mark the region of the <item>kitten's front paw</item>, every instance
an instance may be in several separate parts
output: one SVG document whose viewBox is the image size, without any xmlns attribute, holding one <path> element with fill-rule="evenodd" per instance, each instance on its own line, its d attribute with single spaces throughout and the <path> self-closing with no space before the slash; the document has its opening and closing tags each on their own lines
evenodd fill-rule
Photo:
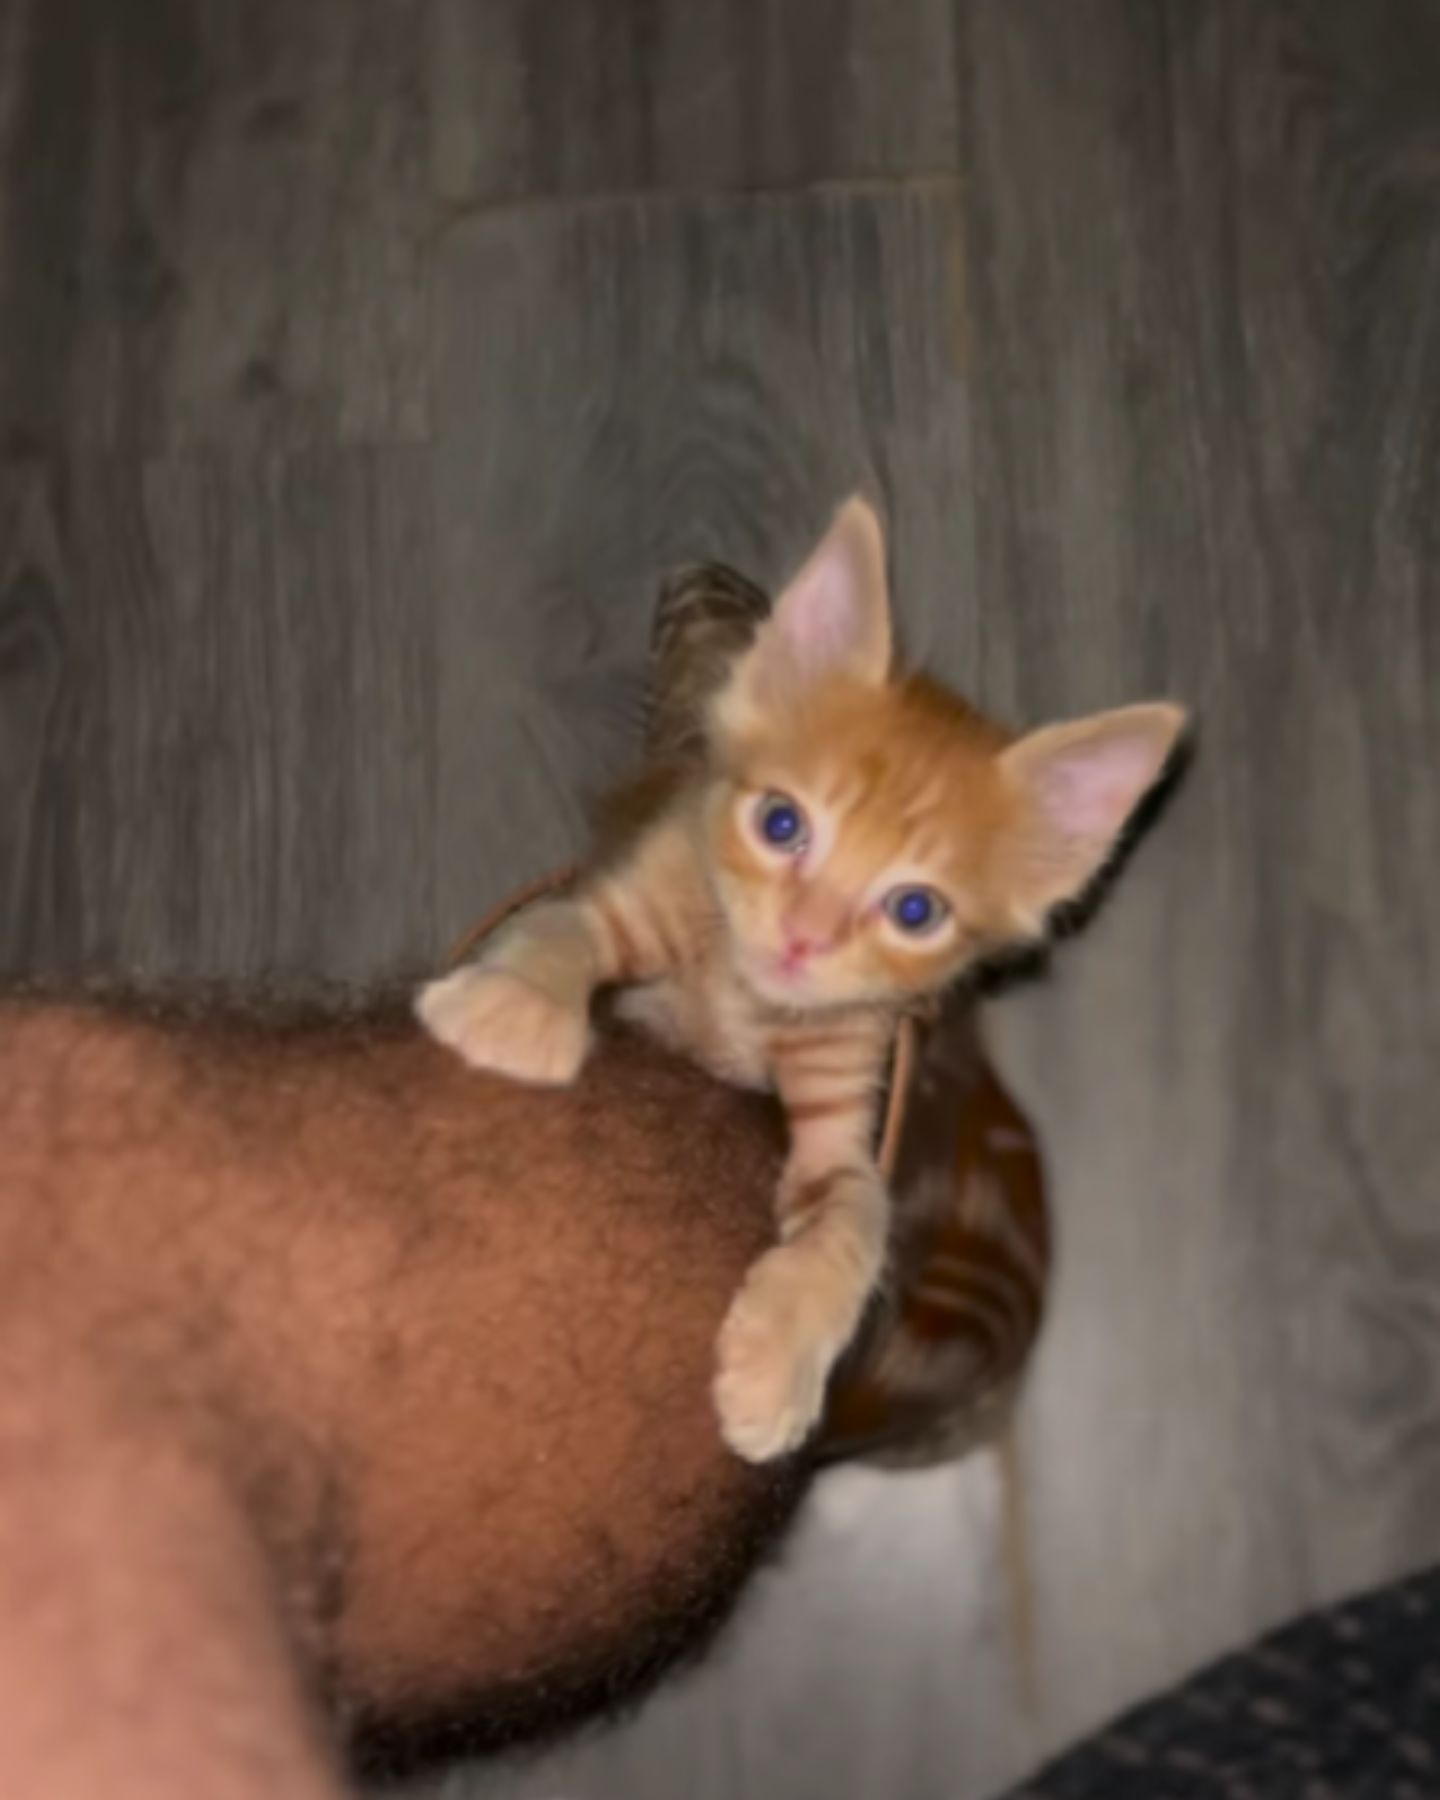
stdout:
<svg viewBox="0 0 1440 1800">
<path fill-rule="evenodd" d="M 416 999 L 416 1014 L 433 1037 L 460 1055 L 471 1066 L 533 1084 L 565 1085 L 573 1081 L 582 1066 L 588 1045 L 589 1023 L 586 1012 L 565 1006 L 538 987 L 508 971 L 471 964 L 426 985 Z"/>
<path fill-rule="evenodd" d="M 836 1352 L 832 1343 L 817 1332 L 807 1294 L 809 1272 L 784 1245 L 768 1251 L 752 1268 L 730 1308 L 719 1335 L 714 1397 L 724 1439 L 739 1456 L 753 1463 L 764 1462 L 797 1448 L 806 1438 L 820 1415 L 827 1377 Z"/>
</svg>

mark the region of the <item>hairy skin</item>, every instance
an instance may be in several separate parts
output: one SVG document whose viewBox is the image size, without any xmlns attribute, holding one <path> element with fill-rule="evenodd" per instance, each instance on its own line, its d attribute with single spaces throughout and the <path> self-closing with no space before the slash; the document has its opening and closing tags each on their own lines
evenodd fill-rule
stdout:
<svg viewBox="0 0 1440 1800">
<path fill-rule="evenodd" d="M 575 1089 L 543 1095 L 469 1070 L 417 1032 L 406 1010 L 279 1021 L 15 999 L 0 1004 L 0 1790 L 30 1796 L 331 1796 L 341 1791 L 331 1733 L 383 1756 L 517 1740 L 625 1694 L 706 1634 L 789 1513 L 805 1477 L 793 1463 L 756 1471 L 721 1445 L 708 1397 L 714 1336 L 739 1277 L 765 1241 L 782 1136 L 771 1104 L 727 1088 L 632 1037 L 609 1033 Z"/>
</svg>

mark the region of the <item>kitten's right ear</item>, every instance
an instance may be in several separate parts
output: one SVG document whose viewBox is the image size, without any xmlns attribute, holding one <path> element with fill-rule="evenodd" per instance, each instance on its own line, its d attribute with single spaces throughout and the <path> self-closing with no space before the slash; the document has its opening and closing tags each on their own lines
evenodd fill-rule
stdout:
<svg viewBox="0 0 1440 1800">
<path fill-rule="evenodd" d="M 1019 804 L 1017 817 L 1006 837 L 1002 867 L 1007 901 L 1016 927 L 1027 935 L 1040 934 L 1052 909 L 1081 898 L 1109 860 L 1139 805 L 1168 768 L 1188 725 L 1186 711 L 1168 702 L 1133 705 L 1033 731 L 1002 751 L 998 767 Z"/>
<path fill-rule="evenodd" d="M 889 673 L 892 649 L 885 543 L 880 521 L 870 504 L 856 494 L 839 509 L 825 535 L 783 591 L 717 703 L 721 725 L 740 729 L 747 714 L 792 703 L 828 679 L 839 677 L 874 685 L 882 684 Z"/>
</svg>

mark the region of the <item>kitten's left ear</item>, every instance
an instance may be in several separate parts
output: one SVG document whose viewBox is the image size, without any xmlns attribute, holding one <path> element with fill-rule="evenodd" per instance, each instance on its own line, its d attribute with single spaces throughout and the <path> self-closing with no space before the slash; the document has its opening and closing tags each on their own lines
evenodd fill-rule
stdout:
<svg viewBox="0 0 1440 1800">
<path fill-rule="evenodd" d="M 1136 808 L 1163 774 L 1184 733 L 1188 717 L 1182 708 L 1165 702 L 1126 707 L 1034 731 L 1000 753 L 1000 768 L 1019 800 L 1019 812 L 1004 858 L 1005 897 L 1021 930 L 1040 931 L 1053 908 L 1080 898 L 1109 860 Z"/>
<path fill-rule="evenodd" d="M 839 509 L 825 535 L 781 593 L 772 612 L 739 665 L 721 703 L 721 719 L 737 726 L 751 707 L 772 708 L 793 701 L 828 678 L 841 677 L 879 686 L 889 674 L 892 650 L 885 542 L 875 509 L 856 494 Z"/>
</svg>

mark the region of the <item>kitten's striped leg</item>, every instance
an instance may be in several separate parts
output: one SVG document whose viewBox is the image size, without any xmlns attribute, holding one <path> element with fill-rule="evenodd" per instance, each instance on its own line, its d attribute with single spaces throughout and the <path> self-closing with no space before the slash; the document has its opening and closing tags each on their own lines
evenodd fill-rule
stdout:
<svg viewBox="0 0 1440 1800">
<path fill-rule="evenodd" d="M 776 1201 L 781 1242 L 754 1263 L 726 1318 L 719 1340 L 716 1400 L 726 1441 L 746 1460 L 762 1462 L 800 1445 L 819 1418 L 829 1373 L 855 1331 L 884 1266 L 890 1195 L 871 1154 L 877 1092 L 889 1027 L 871 1017 L 789 1033 L 772 1046 L 776 1077 L 790 1126 L 791 1149 Z"/>
<path fill-rule="evenodd" d="M 640 852 L 621 871 L 593 878 L 571 897 L 536 903 L 498 931 L 478 960 L 426 985 L 417 996 L 416 1013 L 429 1032 L 474 1067 L 536 1084 L 565 1085 L 577 1076 L 590 1042 L 590 1002 L 596 988 L 609 983 L 649 979 L 663 972 L 675 954 L 668 909 L 656 888 L 657 860 Z"/>
</svg>

